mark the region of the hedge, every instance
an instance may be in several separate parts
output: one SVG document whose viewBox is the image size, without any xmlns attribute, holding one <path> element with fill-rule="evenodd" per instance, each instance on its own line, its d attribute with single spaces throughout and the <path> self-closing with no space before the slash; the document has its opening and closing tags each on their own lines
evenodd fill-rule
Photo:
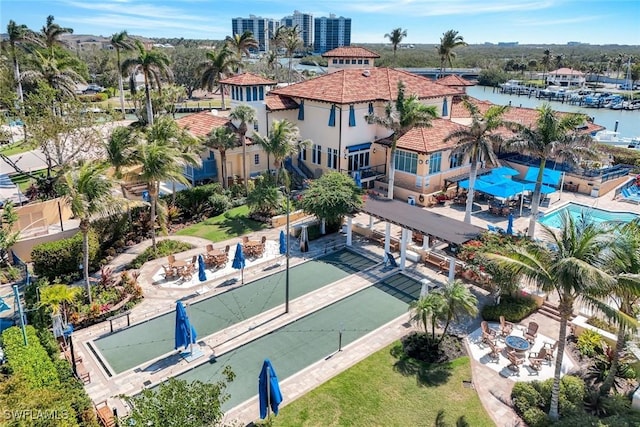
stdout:
<svg viewBox="0 0 640 427">
<path fill-rule="evenodd" d="M 41 345 L 34 326 L 27 325 L 26 330 L 28 345 L 25 347 L 22 333 L 20 328 L 16 326 L 6 329 L 2 334 L 2 343 L 9 368 L 14 375 L 19 375 L 31 388 L 38 388 L 54 386 L 59 386 L 60 382 L 56 368 L 46 351 Z"/>
<path fill-rule="evenodd" d="M 82 244 L 83 238 L 83 233 L 78 233 L 72 237 L 56 241 L 44 243 L 34 246 L 31 255 L 35 274 L 41 277 L 45 277 L 51 281 L 61 277 L 70 275 L 74 277 L 79 277 L 81 273 L 79 266 L 82 264 L 83 256 Z M 100 247 L 99 240 L 95 232 L 91 230 L 89 232 L 89 257 L 90 271 L 98 270 L 100 258 Z"/>
<path fill-rule="evenodd" d="M 538 309 L 536 302 L 530 298 L 522 297 L 514 297 L 506 295 L 501 297 L 500 305 L 487 305 L 483 307 L 481 314 L 484 320 L 491 321 L 499 321 L 500 316 L 504 316 L 507 321 L 517 323 Z"/>
</svg>

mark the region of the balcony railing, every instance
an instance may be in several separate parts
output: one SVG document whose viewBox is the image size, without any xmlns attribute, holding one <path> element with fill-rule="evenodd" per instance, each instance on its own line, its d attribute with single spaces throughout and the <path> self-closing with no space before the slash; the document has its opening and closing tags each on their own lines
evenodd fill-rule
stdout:
<svg viewBox="0 0 640 427">
<path fill-rule="evenodd" d="M 376 179 L 386 175 L 386 164 L 382 164 L 378 165 L 374 165 L 353 170 L 341 169 L 341 172 L 346 173 L 350 175 L 356 170 L 361 172 L 361 180 L 364 182 Z"/>
<path fill-rule="evenodd" d="M 212 160 L 207 159 L 202 161 L 202 165 L 199 169 L 188 165 L 184 167 L 183 175 L 192 182 L 202 181 L 212 179 L 217 177 L 217 169 L 215 160 L 211 159 Z"/>
</svg>

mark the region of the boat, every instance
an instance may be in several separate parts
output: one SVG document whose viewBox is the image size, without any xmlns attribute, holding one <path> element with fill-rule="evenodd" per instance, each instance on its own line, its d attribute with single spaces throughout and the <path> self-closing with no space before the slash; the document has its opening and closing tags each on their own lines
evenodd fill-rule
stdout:
<svg viewBox="0 0 640 427">
<path fill-rule="evenodd" d="M 605 129 L 597 132 L 592 136 L 595 141 L 611 145 L 624 147 L 629 148 L 640 149 L 640 136 L 636 137 L 621 137 L 619 132 Z"/>
</svg>

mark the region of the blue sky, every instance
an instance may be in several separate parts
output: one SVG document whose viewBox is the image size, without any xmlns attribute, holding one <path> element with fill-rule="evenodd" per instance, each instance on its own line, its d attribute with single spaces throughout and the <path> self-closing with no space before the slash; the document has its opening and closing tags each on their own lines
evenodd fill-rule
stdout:
<svg viewBox="0 0 640 427">
<path fill-rule="evenodd" d="M 124 29 L 132 34 L 150 37 L 175 37 L 213 39 L 222 39 L 231 33 L 231 18 L 246 17 L 250 14 L 279 19 L 292 13 L 294 9 L 319 17 L 331 14 L 352 18 L 352 43 L 368 43 L 385 42 L 384 34 L 399 26 L 408 32 L 407 43 L 437 43 L 442 33 L 450 29 L 458 30 L 468 43 L 476 44 L 486 42 L 517 41 L 523 43 L 565 44 L 571 40 L 594 44 L 625 44 L 640 45 L 640 0 L 319 0 L 299 0 L 295 2 L 282 0 L 29 0 L 0 0 L 0 31 L 4 30 L 10 18 L 37 30 L 43 26 L 47 15 L 52 14 L 60 25 L 73 28 L 76 34 L 108 35 Z"/>
</svg>

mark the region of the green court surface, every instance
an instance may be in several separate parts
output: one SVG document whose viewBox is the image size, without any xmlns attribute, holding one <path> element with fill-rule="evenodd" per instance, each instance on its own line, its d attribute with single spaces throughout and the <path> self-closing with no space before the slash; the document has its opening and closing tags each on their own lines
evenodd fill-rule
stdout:
<svg viewBox="0 0 640 427">
<path fill-rule="evenodd" d="M 414 300 L 419 297 L 421 286 L 420 282 L 401 274 L 396 274 L 376 284 L 264 336 L 219 357 L 214 361 L 207 362 L 177 377 L 186 381 L 200 380 L 206 382 L 214 382 L 220 380 L 225 366 L 230 366 L 236 375 L 235 380 L 227 388 L 230 398 L 223 406 L 223 410 L 228 410 L 257 394 L 259 373 L 264 359 L 269 358 L 273 364 L 278 376 L 281 381 L 312 364 L 327 357 L 339 349 L 339 331 L 342 330 L 342 343 L 343 347 L 408 311 L 408 300 Z"/>
<path fill-rule="evenodd" d="M 284 303 L 285 289 L 285 272 L 280 272 L 187 306 L 187 311 L 200 339 L 273 308 Z M 115 373 L 121 373 L 174 350 L 175 312 L 170 312 L 123 330 L 95 340 L 94 344 Z M 290 268 L 290 299 L 294 299 L 357 272 L 373 266 L 375 262 L 348 250 L 341 250 L 325 256 Z"/>
</svg>

